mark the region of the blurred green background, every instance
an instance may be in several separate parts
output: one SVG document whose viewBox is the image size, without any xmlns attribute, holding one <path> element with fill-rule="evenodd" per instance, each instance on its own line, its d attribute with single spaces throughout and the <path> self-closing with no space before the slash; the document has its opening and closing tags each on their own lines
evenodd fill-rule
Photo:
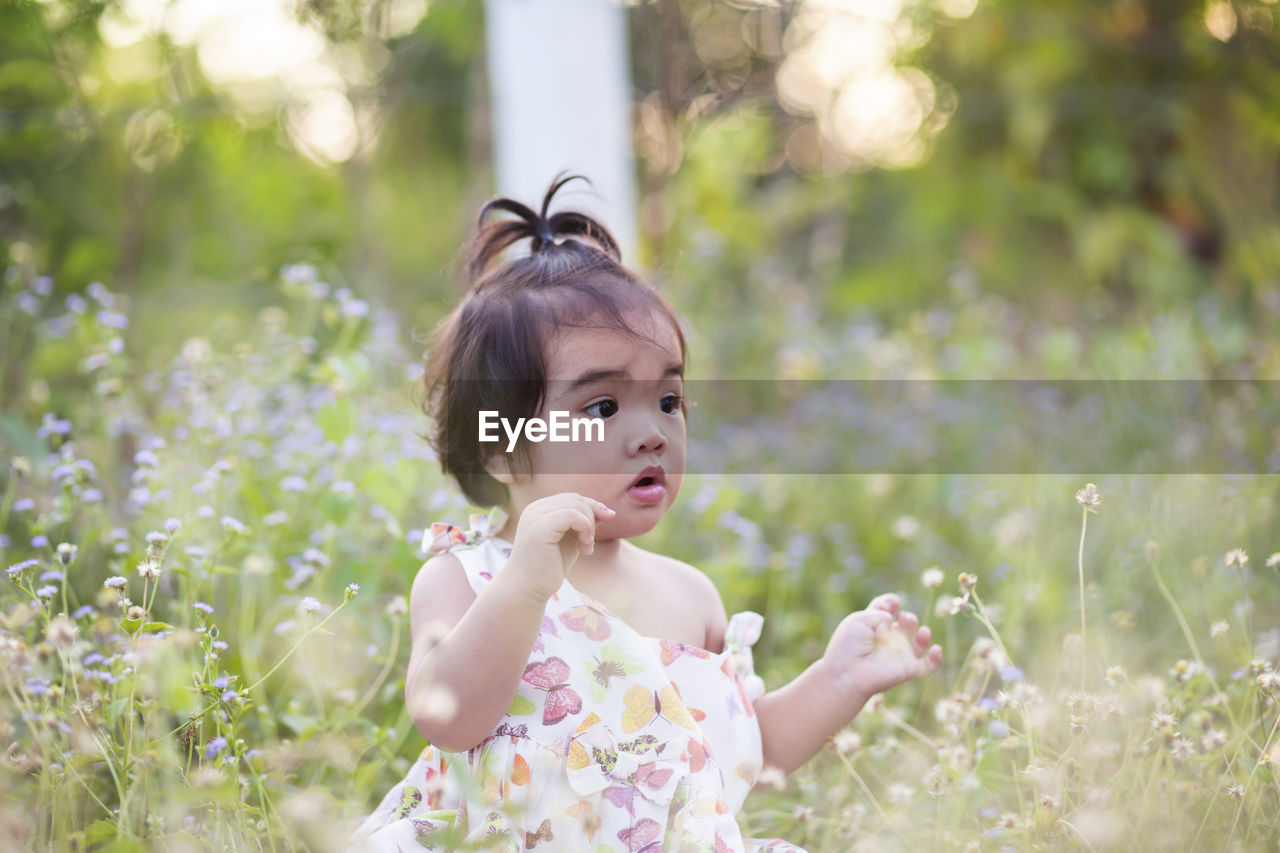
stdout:
<svg viewBox="0 0 1280 853">
<path fill-rule="evenodd" d="M 230 784 L 173 796 L 168 830 L 194 820 L 205 798 L 223 803 L 201 837 L 214 840 L 231 807 L 245 837 L 325 849 L 320 816 L 358 820 L 404 772 L 422 744 L 404 710 L 405 616 L 393 607 L 421 563 L 420 529 L 438 519 L 464 524 L 467 509 L 424 448 L 413 390 L 424 338 L 460 295 L 459 247 L 493 188 L 482 3 L 451 0 L 318 0 L 280 4 L 0 0 L 0 359 L 0 440 L 9 458 L 0 510 L 4 562 L 54 568 L 59 541 L 80 545 L 62 602 L 99 602 L 81 620 L 85 641 L 119 647 L 101 580 L 127 574 L 167 515 L 183 521 L 152 617 L 191 626 L 193 599 L 211 603 L 231 649 L 200 661 L 197 648 L 140 689 L 156 739 L 148 772 L 193 773 L 166 736 L 202 704 L 189 676 L 266 679 L 256 707 L 206 722 L 198 747 L 218 733 L 258 787 L 254 797 Z M 1262 0 L 931 0 L 924 2 L 657 0 L 628 5 L 642 270 L 690 322 L 691 378 L 859 378 L 1276 379 L 1280 370 L 1280 5 Z M 1016 664 L 1049 695 L 1076 683 L 1081 663 L 1062 652 L 1078 625 L 1076 490 L 1095 478 L 1104 498 L 1083 552 L 1090 670 L 1099 686 L 1106 666 L 1169 673 L 1168 693 L 1231 735 L 1231 761 L 1205 751 L 1189 769 L 1092 758 L 1065 720 L 1040 746 L 1122 801 L 1136 779 L 1147 804 L 1123 817 L 1129 833 L 1173 849 L 1199 827 L 1220 837 L 1234 826 L 1222 788 L 1251 779 L 1271 710 L 1226 722 L 1207 685 L 1167 669 L 1178 659 L 1204 659 L 1241 708 L 1271 709 L 1243 676 L 1251 660 L 1280 661 L 1276 476 L 901 476 L 689 478 L 681 509 L 640 543 L 697 565 L 715 580 L 730 612 L 751 608 L 767 616 L 756 665 L 773 688 L 816 658 L 839 618 L 894 588 L 933 624 L 947 654 L 944 673 L 890 694 L 903 719 L 938 735 L 930 707 L 951 691 L 973 692 L 971 643 L 982 626 L 946 615 L 957 572 L 971 571 Z M 957 845 L 992 825 L 986 810 L 1023 810 L 1040 841 L 1063 841 L 1003 765 L 972 767 L 965 758 L 952 775 L 982 782 L 941 800 L 903 795 L 894 819 Z M 51 815 L 35 837 L 136 840 L 165 831 L 150 821 L 144 772 L 119 824 L 41 783 L 20 765 L 3 777 L 32 814 Z M 831 793 L 830 822 L 792 820 L 790 794 L 762 794 L 743 822 L 823 851 L 846 850 L 844 806 L 864 797 L 827 755 L 799 783 L 806 803 Z M 866 713 L 866 734 L 885 749 L 858 760 L 873 791 L 920 784 L 932 751 L 904 760 L 885 717 Z M 361 592 L 277 671 L 298 629 L 301 594 L 335 603 L 358 580 Z M 56 661 L 26 598 L 6 586 L 4 628 Z M 131 745 L 133 697 L 117 687 L 104 732 Z M 103 765 L 81 763 L 106 805 L 121 805 Z M 1184 633 L 1153 578 L 1159 563 L 1188 622 Z M 1152 686 L 1145 684 L 1126 745 L 1140 744 Z M 1179 785 L 1181 823 L 1166 816 L 1165 778 Z M 1280 446 L 1280 425 L 1245 420 L 1240 426 Z M 16 741 L 29 756 L 28 718 L 9 708 Z M 256 28 L 276 49 L 245 52 L 237 40 Z M 923 587 L 921 572 L 941 566 L 946 586 Z M 1223 562 L 1235 547 L 1253 556 L 1246 566 Z M 278 757 L 260 775 L 251 751 Z M 973 759 L 987 735 L 966 734 Z"/>
<path fill-rule="evenodd" d="M 1280 9 L 1270 2 L 793 2 L 662 0 L 629 7 L 643 256 L 632 260 L 663 288 L 696 328 L 694 376 L 859 375 L 857 364 L 833 364 L 792 330 L 813 324 L 841 335 L 857 317 L 892 325 L 940 299 L 992 293 L 1025 310 L 1029 325 L 1003 324 L 1012 339 L 1053 350 L 1062 375 L 1130 376 L 1136 365 L 1081 350 L 1083 329 L 1179 324 L 1194 354 L 1167 353 L 1143 366 L 1167 376 L 1234 375 L 1277 366 L 1246 358 L 1280 317 L 1277 152 L 1280 148 Z M 167 349 L 223 313 L 245 317 L 269 301 L 264 285 L 285 262 L 314 262 L 328 281 L 377 297 L 406 319 L 405 332 L 433 325 L 458 293 L 456 251 L 492 186 L 481 2 L 381 0 L 256 4 L 252 15 L 232 4 L 203 22 L 191 3 L 10 1 L 0 7 L 0 250 L 11 269 L 52 277 L 59 295 L 100 279 L 130 300 L 129 344 Z M 937 366 L 948 375 L 972 377 L 1018 371 L 1011 351 L 953 354 Z M 280 37 L 279 56 L 236 53 L 235 15 Z M 20 405 L 26 390 L 15 372 L 29 341 L 18 329 L 6 346 L 5 408 Z"/>
</svg>

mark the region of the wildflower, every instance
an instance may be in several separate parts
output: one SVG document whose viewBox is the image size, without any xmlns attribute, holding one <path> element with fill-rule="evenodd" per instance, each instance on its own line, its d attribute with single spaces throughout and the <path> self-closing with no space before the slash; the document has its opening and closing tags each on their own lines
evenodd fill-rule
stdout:
<svg viewBox="0 0 1280 853">
<path fill-rule="evenodd" d="M 967 597 L 975 589 L 978 579 L 976 575 L 969 573 L 961 573 L 958 578 L 959 586 L 963 595 Z"/>
<path fill-rule="evenodd" d="M 1190 661 L 1180 658 L 1168 672 L 1169 676 L 1180 682 L 1186 682 L 1204 670 L 1198 661 Z"/>
<path fill-rule="evenodd" d="M 168 543 L 169 537 L 167 533 L 158 531 L 151 531 L 146 535 L 145 540 L 148 545 L 164 546 Z"/>
<path fill-rule="evenodd" d="M 37 549 L 49 547 L 50 543 L 48 537 L 42 534 L 39 534 L 32 538 L 30 543 L 31 547 Z"/>
<path fill-rule="evenodd" d="M 277 510 L 262 518 L 263 523 L 269 527 L 279 526 L 285 524 L 289 521 L 289 517 L 288 513 L 282 510 Z"/>
<path fill-rule="evenodd" d="M 397 595 L 389 602 L 386 608 L 387 615 L 392 616 L 397 616 L 407 614 L 408 610 L 408 606 L 407 599 L 402 595 Z"/>
<path fill-rule="evenodd" d="M 228 744 L 226 738 L 222 737 L 215 737 L 209 743 L 206 752 L 206 758 L 212 759 L 218 755 L 226 749 Z"/>
<path fill-rule="evenodd" d="M 213 519 L 215 512 L 212 506 L 203 505 L 197 509 L 196 513 L 197 517 L 203 520 Z"/>
<path fill-rule="evenodd" d="M 300 492 L 306 491 L 307 487 L 307 481 L 302 477 L 294 475 L 284 478 L 280 484 L 281 489 L 285 491 Z"/>
<path fill-rule="evenodd" d="M 7 573 L 9 577 L 16 582 L 25 570 L 40 564 L 40 560 L 33 558 L 8 566 Z"/>
<path fill-rule="evenodd" d="M 1280 674 L 1275 671 L 1267 671 L 1257 675 L 1256 682 L 1260 689 L 1269 693 L 1280 690 Z"/>
<path fill-rule="evenodd" d="M 1002 679 L 1006 683 L 1012 683 L 1021 680 L 1025 674 L 1019 667 L 1012 665 L 1007 665 L 1000 668 L 999 673 Z"/>
<path fill-rule="evenodd" d="M 1224 565 L 1229 568 L 1234 567 L 1244 568 L 1248 561 L 1248 555 L 1242 548 L 1237 548 L 1227 552 L 1224 558 Z"/>
<path fill-rule="evenodd" d="M 780 790 L 786 788 L 786 774 L 779 768 L 771 765 L 763 768 L 758 778 L 757 784 L 764 787 L 770 787 Z"/>
<path fill-rule="evenodd" d="M 214 610 L 211 606 L 201 601 L 197 601 L 192 605 L 193 608 L 206 614 L 212 614 Z"/>
<path fill-rule="evenodd" d="M 61 648 L 68 648 L 74 645 L 78 632 L 78 626 L 64 614 L 58 614 L 49 623 L 46 629 L 46 638 L 51 645 Z"/>
<path fill-rule="evenodd" d="M 1074 499 L 1081 505 L 1085 507 L 1086 512 L 1097 512 L 1097 508 L 1100 504 L 1100 496 L 1096 485 L 1092 483 L 1088 483 L 1085 487 L 1077 492 Z"/>
<path fill-rule="evenodd" d="M 1149 724 L 1150 728 L 1154 730 L 1163 729 L 1170 729 L 1177 724 L 1176 718 L 1171 713 L 1165 712 L 1157 712 L 1152 718 Z"/>
<path fill-rule="evenodd" d="M 1115 685 L 1126 679 L 1125 671 L 1120 666 L 1111 666 L 1106 670 L 1105 677 L 1108 684 Z"/>
<path fill-rule="evenodd" d="M 235 534 L 244 534 L 248 530 L 247 526 L 235 518 L 228 515 L 223 517 L 220 522 L 223 528 Z"/>
<path fill-rule="evenodd" d="M 1174 739 L 1171 746 L 1171 753 L 1175 759 L 1185 759 L 1195 754 L 1194 743 L 1189 739 L 1181 736 Z"/>
<path fill-rule="evenodd" d="M 1070 726 L 1073 732 L 1082 732 L 1087 728 L 1086 717 L 1079 715 L 1070 715 Z"/>
<path fill-rule="evenodd" d="M 897 517 L 891 524 L 891 530 L 894 536 L 903 539 L 911 539 L 919 532 L 920 525 L 917 519 L 908 515 Z"/>
<path fill-rule="evenodd" d="M 888 800 L 896 805 L 904 805 L 909 803 L 915 791 L 909 786 L 902 783 L 893 783 L 887 789 L 886 793 Z"/>
<path fill-rule="evenodd" d="M 176 518 L 170 518 L 165 521 L 164 526 L 166 531 L 171 534 L 176 533 L 182 527 L 182 522 Z"/>
<path fill-rule="evenodd" d="M 126 618 L 130 620 L 142 621 L 147 618 L 147 611 L 141 606 L 134 605 L 129 607 L 127 611 Z"/>
<path fill-rule="evenodd" d="M 940 586 L 943 582 L 945 578 L 943 571 L 939 567 L 934 567 L 925 570 L 922 576 L 922 585 L 926 588 L 931 589 Z"/>
<path fill-rule="evenodd" d="M 148 580 L 154 580 L 158 578 L 160 574 L 160 565 L 157 561 L 149 559 L 141 560 L 137 565 L 137 571 L 140 576 Z"/>
<path fill-rule="evenodd" d="M 35 507 L 35 503 L 33 499 L 29 498 L 22 498 L 14 502 L 11 509 L 16 512 L 25 512 L 32 511 Z"/>
<path fill-rule="evenodd" d="M 1221 730 L 1215 729 L 1205 735 L 1202 739 L 1202 747 L 1206 752 L 1224 747 L 1228 739 L 1226 733 Z"/>
<path fill-rule="evenodd" d="M 843 729 L 834 736 L 832 740 L 834 746 L 839 753 L 847 755 L 853 753 L 862 746 L 862 738 L 858 733 L 848 729 Z"/>
<path fill-rule="evenodd" d="M 1041 797 L 1039 802 L 1041 807 L 1050 810 L 1057 810 L 1061 808 L 1062 802 L 1062 796 L 1045 794 Z"/>
<path fill-rule="evenodd" d="M 322 609 L 322 606 L 318 600 L 311 596 L 306 596 L 301 599 L 300 605 L 304 612 L 313 613 Z"/>
<path fill-rule="evenodd" d="M 234 689 L 230 689 L 223 692 L 220 699 L 224 704 L 230 704 L 239 701 L 239 694 Z"/>
<path fill-rule="evenodd" d="M 1229 628 L 1228 623 L 1224 620 L 1215 620 L 1210 627 L 1210 636 L 1215 638 L 1227 632 Z"/>
<path fill-rule="evenodd" d="M 797 805 L 793 812 L 793 818 L 798 822 L 805 822 L 811 819 L 815 813 L 815 809 L 809 806 Z"/>
<path fill-rule="evenodd" d="M 1280 566 L 1280 552 L 1275 552 L 1270 555 L 1265 562 L 1266 567 L 1275 567 Z"/>
<path fill-rule="evenodd" d="M 84 617 L 93 613 L 94 609 L 92 605 L 86 604 L 75 610 L 72 614 L 72 618 L 79 619 Z"/>
<path fill-rule="evenodd" d="M 344 596 L 344 601 L 349 601 L 359 592 L 359 585 L 355 583 L 351 583 L 346 588 Z"/>
<path fill-rule="evenodd" d="M 69 566 L 75 559 L 78 549 L 76 545 L 63 542 L 57 546 L 57 557 L 60 563 L 64 566 Z"/>
<path fill-rule="evenodd" d="M 1244 787 L 1238 783 L 1230 785 L 1227 789 L 1227 795 L 1232 798 L 1237 799 L 1243 799 L 1244 795 Z"/>
<path fill-rule="evenodd" d="M 122 588 L 126 585 L 127 579 L 120 576 L 113 576 L 104 581 L 104 587 L 117 589 Z"/>
<path fill-rule="evenodd" d="M 51 585 L 47 585 L 37 590 L 37 596 L 41 598 L 52 598 L 57 593 L 58 589 L 56 586 Z"/>
</svg>

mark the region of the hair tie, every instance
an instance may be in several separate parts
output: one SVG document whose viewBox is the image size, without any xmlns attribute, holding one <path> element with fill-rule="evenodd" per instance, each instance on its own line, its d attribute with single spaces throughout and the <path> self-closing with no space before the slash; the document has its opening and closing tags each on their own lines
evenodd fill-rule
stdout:
<svg viewBox="0 0 1280 853">
<path fill-rule="evenodd" d="M 555 245 L 555 237 L 546 221 L 544 219 L 535 226 L 536 229 L 534 235 L 543 245 Z"/>
</svg>

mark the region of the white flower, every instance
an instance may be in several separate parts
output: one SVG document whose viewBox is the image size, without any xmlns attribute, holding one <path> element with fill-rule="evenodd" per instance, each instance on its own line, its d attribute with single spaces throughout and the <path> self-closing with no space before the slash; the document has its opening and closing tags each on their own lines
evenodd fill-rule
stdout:
<svg viewBox="0 0 1280 853">
<path fill-rule="evenodd" d="M 1212 623 L 1210 627 L 1210 637 L 1217 637 L 1227 632 L 1229 628 L 1227 621 L 1223 620 L 1217 620 Z"/>
<path fill-rule="evenodd" d="M 937 567 L 932 567 L 924 571 L 922 575 L 922 585 L 926 588 L 934 588 L 940 586 L 943 582 L 945 578 L 943 571 Z"/>
<path fill-rule="evenodd" d="M 311 596 L 304 596 L 299 603 L 304 612 L 311 613 L 317 612 L 322 609 L 322 606 L 318 600 Z"/>
<path fill-rule="evenodd" d="M 1237 548 L 1230 551 L 1225 555 L 1224 564 L 1227 567 L 1242 567 L 1246 565 L 1248 561 L 1248 555 L 1242 548 Z"/>
<path fill-rule="evenodd" d="M 834 736 L 833 743 L 837 751 L 843 754 L 849 754 L 859 749 L 862 743 L 862 738 L 857 732 L 847 729 L 843 729 Z"/>
<path fill-rule="evenodd" d="M 160 565 L 157 561 L 149 559 L 144 559 L 137 564 L 137 571 L 140 576 L 149 580 L 154 580 L 158 578 L 160 574 Z"/>
<path fill-rule="evenodd" d="M 127 582 L 126 578 L 119 576 L 113 576 L 104 581 L 104 587 L 113 588 L 123 588 Z"/>
<path fill-rule="evenodd" d="M 1077 492 L 1074 499 L 1085 508 L 1087 512 L 1097 512 L 1097 508 L 1100 504 L 1100 496 L 1096 485 L 1092 483 L 1088 483 L 1085 487 Z"/>
<path fill-rule="evenodd" d="M 1280 552 L 1275 552 L 1268 557 L 1264 564 L 1268 567 L 1275 567 L 1280 566 Z"/>
</svg>

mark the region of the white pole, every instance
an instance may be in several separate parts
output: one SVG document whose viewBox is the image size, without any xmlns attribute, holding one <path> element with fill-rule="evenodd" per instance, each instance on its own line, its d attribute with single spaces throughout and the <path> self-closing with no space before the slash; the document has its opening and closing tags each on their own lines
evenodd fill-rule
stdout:
<svg viewBox="0 0 1280 853">
<path fill-rule="evenodd" d="M 563 169 L 588 177 L 593 186 L 575 180 L 557 194 L 550 210 L 576 209 L 600 219 L 619 239 L 625 264 L 636 264 L 636 197 L 632 143 L 631 100 L 625 10 L 614 0 L 486 0 L 487 55 L 493 114 L 497 192 L 538 208 L 552 178 Z"/>
</svg>

